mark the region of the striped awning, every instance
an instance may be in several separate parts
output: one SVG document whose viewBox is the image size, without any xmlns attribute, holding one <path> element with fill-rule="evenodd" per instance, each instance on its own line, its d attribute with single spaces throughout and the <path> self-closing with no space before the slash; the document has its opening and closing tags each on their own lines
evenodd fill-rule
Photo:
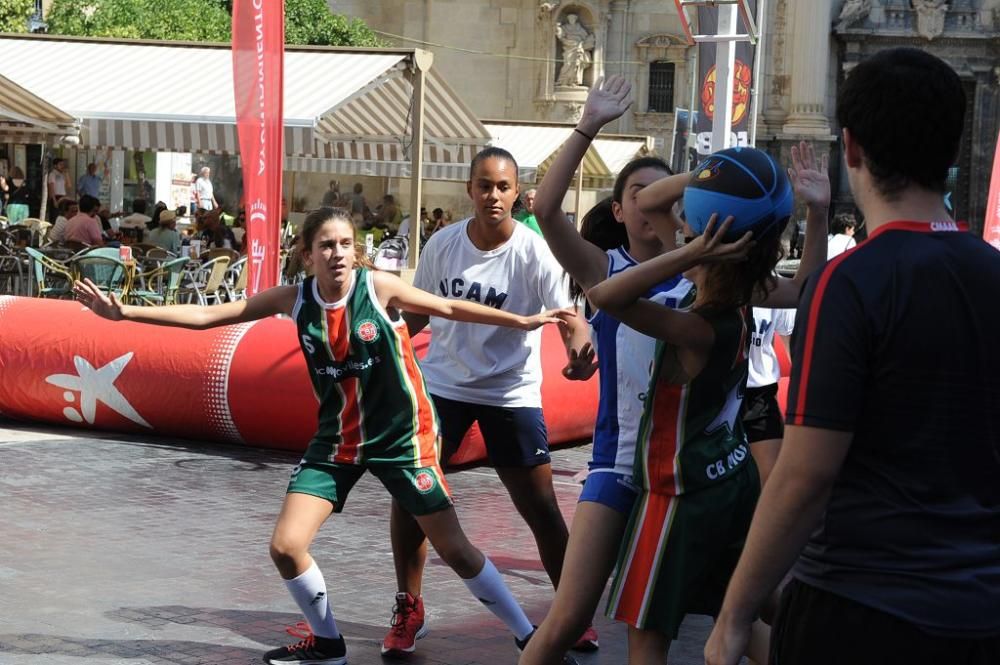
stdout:
<svg viewBox="0 0 1000 665">
<path fill-rule="evenodd" d="M 320 173 L 396 177 L 411 177 L 410 145 L 397 142 L 354 141 L 334 141 L 317 146 L 317 155 L 310 157 L 287 157 L 285 164 L 286 170 Z M 469 164 L 482 146 L 474 145 L 464 145 L 446 148 L 435 144 L 425 144 L 423 160 L 423 179 L 462 182 L 469 180 Z M 536 168 L 519 165 L 519 177 L 522 182 L 535 182 Z"/>
<path fill-rule="evenodd" d="M 492 138 L 491 145 L 505 149 L 512 154 L 517 161 L 520 168 L 534 170 L 538 179 L 542 177 L 558 151 L 573 131 L 573 125 L 535 124 L 515 122 L 507 123 L 496 121 L 486 121 L 485 126 Z M 591 150 L 585 156 L 583 166 L 585 176 L 604 176 L 610 173 L 595 151 Z"/>
<path fill-rule="evenodd" d="M 86 40 L 31 35 L 0 37 L 0 72 L 18 85 L 83 121 L 81 143 L 84 147 L 208 153 L 239 153 L 232 79 L 232 55 L 228 44 L 192 45 L 183 43 Z M 345 141 L 398 146 L 399 160 L 408 162 L 412 89 L 410 79 L 415 50 L 288 47 L 285 54 L 284 101 L 286 155 L 290 157 L 345 161 L 353 158 L 330 155 L 326 146 Z M 427 72 L 425 94 L 425 142 L 438 152 L 433 155 L 435 163 L 458 164 L 490 140 L 487 131 L 435 70 Z M 102 82 L 100 93 L 94 94 L 95 62 Z M 149 93 L 145 85 L 135 86 L 132 82 L 152 82 L 160 92 Z"/>
<path fill-rule="evenodd" d="M 239 154 L 238 134 L 235 124 L 212 123 L 169 122 L 144 120 L 138 121 L 115 119 L 98 119 L 93 118 L 82 121 L 83 141 L 86 147 L 215 154 Z M 285 126 L 285 151 L 287 155 L 311 155 L 315 149 L 312 131 L 306 128 Z"/>
<path fill-rule="evenodd" d="M 484 123 L 493 140 L 492 145 L 506 149 L 515 157 L 521 169 L 531 169 L 536 171 L 536 180 L 540 181 L 555 159 L 559 150 L 575 129 L 570 125 L 547 123 L 506 122 L 489 120 Z M 644 136 L 626 135 L 615 135 L 594 140 L 582 163 L 584 188 L 600 189 L 612 186 L 616 175 L 627 162 L 638 156 L 648 154 L 650 139 Z"/>
<path fill-rule="evenodd" d="M 409 143 L 350 140 L 339 140 L 317 145 L 315 156 L 305 157 L 286 157 L 285 170 L 318 173 L 396 177 L 410 177 L 411 169 Z M 432 144 L 425 144 L 423 154 L 423 178 L 433 180 L 464 181 L 468 180 L 468 165 L 478 150 L 477 146 L 463 145 L 447 148 Z"/>
<path fill-rule="evenodd" d="M 50 143 L 67 135 L 74 136 L 78 134 L 79 130 L 76 120 L 73 116 L 34 94 L 6 77 L 0 76 L 0 142 L 25 143 Z"/>
</svg>

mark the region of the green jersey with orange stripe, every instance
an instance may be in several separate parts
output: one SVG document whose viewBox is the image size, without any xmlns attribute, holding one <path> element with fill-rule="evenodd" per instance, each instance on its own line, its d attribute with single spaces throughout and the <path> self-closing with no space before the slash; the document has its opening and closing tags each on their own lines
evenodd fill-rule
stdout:
<svg viewBox="0 0 1000 665">
<path fill-rule="evenodd" d="M 635 469 L 635 482 L 647 491 L 676 496 L 715 484 L 733 476 L 749 460 L 749 450 L 740 414 L 747 379 L 751 321 L 748 317 L 748 307 L 735 311 L 705 316 L 716 336 L 705 367 L 694 379 L 683 385 L 669 383 L 664 377 L 664 361 L 673 350 L 670 344 L 658 342 L 638 440 Z"/>
<path fill-rule="evenodd" d="M 321 297 L 314 277 L 307 278 L 301 285 L 293 314 L 314 390 L 319 401 L 319 427 L 304 456 L 305 461 L 365 465 L 389 465 L 417 468 L 436 465 L 438 456 L 438 423 L 402 317 L 392 317 L 378 301 L 371 271 L 360 268 L 354 271 L 348 294 L 340 302 L 326 303 Z"/>
</svg>

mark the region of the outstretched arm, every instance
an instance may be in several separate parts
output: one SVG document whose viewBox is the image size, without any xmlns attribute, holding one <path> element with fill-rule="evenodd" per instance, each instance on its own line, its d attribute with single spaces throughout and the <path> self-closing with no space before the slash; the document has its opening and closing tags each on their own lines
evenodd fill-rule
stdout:
<svg viewBox="0 0 1000 665">
<path fill-rule="evenodd" d="M 828 213 L 831 200 L 831 191 L 828 173 L 828 156 L 824 154 L 821 160 L 817 161 L 813 145 L 802 140 L 799 145 L 792 148 L 793 167 L 788 171 L 797 198 L 805 203 L 807 208 L 805 245 L 800 263 L 793 279 L 779 278 L 776 289 L 765 297 L 760 293 L 753 303 L 758 306 L 773 308 L 797 308 L 801 291 L 806 279 L 827 261 L 827 235 Z"/>
<path fill-rule="evenodd" d="M 598 82 L 588 96 L 581 119 L 561 149 L 538 188 L 534 205 L 534 212 L 544 237 L 556 259 L 573 279 L 585 289 L 603 280 L 607 273 L 607 256 L 601 249 L 583 239 L 562 211 L 562 203 L 573 177 L 590 146 L 591 142 L 604 125 L 621 116 L 632 105 L 629 96 L 632 86 L 620 76 L 613 76 L 602 84 Z"/>
<path fill-rule="evenodd" d="M 376 291 L 383 305 L 416 315 L 435 316 L 457 321 L 509 327 L 525 330 L 532 330 L 549 323 L 565 323 L 577 315 L 571 310 L 553 310 L 532 316 L 518 315 L 468 301 L 445 299 L 410 285 L 394 275 L 384 272 L 375 272 L 374 277 Z M 407 317 L 408 327 L 411 323 Z"/>
<path fill-rule="evenodd" d="M 157 307 L 124 305 L 115 294 L 106 295 L 89 279 L 74 284 L 74 294 L 79 301 L 99 316 L 114 321 L 126 320 L 157 325 L 197 329 L 203 329 L 255 320 L 278 314 L 291 314 L 297 295 L 297 286 L 276 287 L 245 300 L 210 306 L 178 305 Z"/>
</svg>

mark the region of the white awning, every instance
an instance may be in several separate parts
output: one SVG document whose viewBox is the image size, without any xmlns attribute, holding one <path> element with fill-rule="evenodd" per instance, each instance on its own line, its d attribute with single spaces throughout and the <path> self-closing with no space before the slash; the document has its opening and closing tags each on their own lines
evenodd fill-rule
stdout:
<svg viewBox="0 0 1000 665">
<path fill-rule="evenodd" d="M 83 121 L 82 146 L 211 153 L 238 153 L 232 78 L 232 54 L 228 45 L 198 45 L 164 42 L 124 42 L 27 36 L 0 36 L 0 73 L 34 94 Z M 285 52 L 284 101 L 286 155 L 327 159 L 327 142 L 351 141 L 355 143 L 396 144 L 403 160 L 408 160 L 411 87 L 408 75 L 413 51 L 402 50 L 290 47 Z M 434 69 L 428 72 L 425 99 L 425 141 L 440 154 L 437 161 L 451 164 L 489 142 L 486 130 Z"/>
<path fill-rule="evenodd" d="M 492 139 L 492 145 L 506 149 L 514 156 L 522 173 L 522 180 L 540 180 L 554 161 L 559 150 L 573 132 L 574 125 L 547 123 L 508 122 L 489 120 L 483 122 Z M 631 159 L 648 153 L 649 138 L 641 136 L 604 136 L 594 141 L 583 160 L 584 187 L 597 189 L 611 186 L 618 172 Z"/>
<path fill-rule="evenodd" d="M 286 157 L 285 170 L 294 171 L 351 175 L 363 175 L 407 178 L 411 176 L 411 165 L 407 152 L 399 142 L 352 141 L 334 141 L 318 145 L 315 157 Z M 468 181 L 469 164 L 480 147 L 466 145 L 446 149 L 432 144 L 424 146 L 423 178 L 430 180 Z"/>
<path fill-rule="evenodd" d="M 47 143 L 68 135 L 78 135 L 79 129 L 74 117 L 34 94 L 7 78 L 0 76 L 0 142 L 27 143 Z"/>
</svg>

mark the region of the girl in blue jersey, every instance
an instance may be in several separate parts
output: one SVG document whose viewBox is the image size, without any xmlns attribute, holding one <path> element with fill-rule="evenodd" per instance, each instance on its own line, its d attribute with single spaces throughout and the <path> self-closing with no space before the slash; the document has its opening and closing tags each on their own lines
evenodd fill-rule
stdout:
<svg viewBox="0 0 1000 665">
<path fill-rule="evenodd" d="M 586 310 L 597 352 L 597 364 L 593 364 L 594 348 L 583 349 L 592 367 L 587 379 L 599 365 L 600 399 L 589 471 L 572 524 L 563 567 L 565 583 L 558 587 L 552 608 L 521 657 L 521 665 L 550 663 L 571 646 L 579 650 L 597 648 L 597 636 L 590 623 L 617 556 L 619 544 L 638 491 L 632 482 L 636 437 L 654 354 L 655 340 L 626 326 L 613 317 L 588 305 Z M 571 180 L 597 132 L 628 109 L 599 86 L 589 96 L 580 123 L 557 156 L 537 192 L 534 210 L 544 236 L 554 255 L 572 279 L 575 297 L 609 277 L 675 248 L 674 233 L 657 234 L 647 217 L 639 211 L 635 201 L 640 190 L 672 173 L 667 163 L 656 157 L 639 158 L 627 164 L 617 177 L 612 195 L 586 214 L 579 234 L 560 209 Z M 667 306 L 676 306 L 687 297 L 693 285 L 679 275 L 663 279 L 649 290 L 648 297 Z"/>
</svg>

